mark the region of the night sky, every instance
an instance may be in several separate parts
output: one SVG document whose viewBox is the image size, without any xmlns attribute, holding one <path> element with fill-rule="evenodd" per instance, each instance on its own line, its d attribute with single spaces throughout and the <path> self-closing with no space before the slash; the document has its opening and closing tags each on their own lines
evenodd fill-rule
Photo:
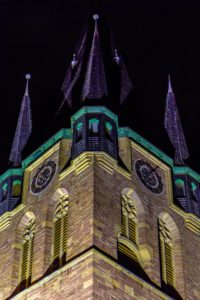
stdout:
<svg viewBox="0 0 200 300">
<path fill-rule="evenodd" d="M 1 34 L 0 55 L 0 96 L 1 100 L 0 121 L 0 173 L 8 168 L 9 153 L 11 148 L 20 107 L 25 85 L 24 75 L 31 72 L 30 93 L 32 109 L 33 131 L 22 157 L 26 157 L 60 129 L 70 127 L 70 115 L 76 111 L 65 106 L 60 115 L 56 117 L 56 112 L 63 98 L 60 89 L 78 37 L 84 25 L 91 22 L 92 14 L 96 12 L 100 15 L 102 24 L 111 28 L 117 45 L 124 59 L 134 87 L 126 101 L 120 108 L 109 98 L 108 107 L 118 114 L 120 126 L 128 126 L 137 132 L 167 154 L 173 156 L 174 151 L 165 131 L 163 123 L 167 85 L 167 76 L 170 72 L 172 84 L 180 114 L 190 156 L 186 163 L 196 171 L 200 172 L 200 22 L 200 1 L 188 0 L 151 1 L 143 0 L 135 1 L 131 0 L 115 1 L 90 1 L 86 0 L 60 1 L 0 0 L 0 30 Z"/>
</svg>

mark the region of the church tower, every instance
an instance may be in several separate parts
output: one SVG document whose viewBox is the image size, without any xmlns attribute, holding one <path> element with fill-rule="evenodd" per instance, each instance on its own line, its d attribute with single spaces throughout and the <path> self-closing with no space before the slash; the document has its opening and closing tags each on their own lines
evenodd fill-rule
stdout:
<svg viewBox="0 0 200 300">
<path fill-rule="evenodd" d="M 28 83 L 31 75 L 26 76 L 27 82 L 10 157 L 12 167 L 0 176 L 0 299 L 22 299 L 116 300 L 200 299 L 200 176 L 183 163 L 189 156 L 170 79 L 166 101 L 165 128 L 175 149 L 175 156 L 173 160 L 131 129 L 127 127 L 120 127 L 117 115 L 107 108 L 106 104 L 112 96 L 112 90 L 106 76 L 108 68 L 117 73 L 113 76 L 119 81 L 113 83 L 119 90 L 118 100 L 122 104 L 133 87 L 121 55 L 115 46 L 111 46 L 111 56 L 110 65 L 106 65 L 100 39 L 99 15 L 94 15 L 94 29 L 84 31 L 79 40 L 62 86 L 64 98 L 61 108 L 66 101 L 69 107 L 74 105 L 79 92 L 82 107 L 71 117 L 71 128 L 60 130 L 31 155 L 22 160 L 21 155 L 31 131 L 31 113 Z"/>
</svg>

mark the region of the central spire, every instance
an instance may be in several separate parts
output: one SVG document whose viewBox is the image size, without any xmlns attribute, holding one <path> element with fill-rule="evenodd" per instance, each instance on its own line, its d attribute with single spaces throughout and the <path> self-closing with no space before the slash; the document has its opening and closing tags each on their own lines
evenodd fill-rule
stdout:
<svg viewBox="0 0 200 300">
<path fill-rule="evenodd" d="M 78 101 L 83 102 L 87 99 L 90 100 L 99 100 L 106 96 L 113 100 L 118 101 L 122 104 L 132 89 L 132 84 L 122 57 L 115 45 L 113 37 L 110 35 L 110 40 L 108 45 L 104 45 L 101 47 L 99 31 L 103 30 L 102 28 L 98 28 L 99 14 L 93 15 L 94 25 L 94 30 L 91 38 L 90 31 L 86 26 L 79 39 L 73 54 L 72 59 L 67 70 L 61 89 L 64 95 L 64 98 L 58 111 L 59 112 L 66 101 L 69 107 L 75 106 Z M 104 65 L 103 57 L 104 55 L 111 58 L 106 60 Z M 106 76 L 113 79 L 108 82 L 106 80 Z M 116 87 L 119 87 L 119 94 L 116 93 Z M 107 48 L 110 48 L 110 52 L 105 53 Z M 73 99 L 78 96 L 79 99 Z M 105 38 L 103 42 L 107 42 Z M 89 50 L 87 52 L 88 47 L 89 46 Z M 75 89 L 77 93 L 74 93 Z M 112 77 L 110 76 L 112 72 Z M 91 46 L 88 45 L 91 43 Z"/>
<path fill-rule="evenodd" d="M 91 99 L 101 99 L 103 96 L 108 94 L 107 92 L 107 88 L 105 76 L 104 66 L 103 62 L 99 36 L 98 27 L 97 23 L 99 18 L 99 15 L 95 14 L 93 18 L 95 22 L 95 26 L 94 31 L 92 43 L 88 60 L 87 68 L 84 82 L 81 100 L 84 101 L 86 98 Z"/>
</svg>

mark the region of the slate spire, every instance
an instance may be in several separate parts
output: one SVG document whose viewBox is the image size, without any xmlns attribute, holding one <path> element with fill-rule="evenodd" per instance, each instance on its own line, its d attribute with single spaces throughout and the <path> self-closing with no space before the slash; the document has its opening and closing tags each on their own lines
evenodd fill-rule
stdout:
<svg viewBox="0 0 200 300">
<path fill-rule="evenodd" d="M 71 95 L 72 91 L 80 76 L 80 75 L 82 68 L 83 58 L 85 50 L 85 45 L 87 37 L 88 32 L 88 28 L 85 27 L 77 43 L 73 57 L 69 66 L 66 73 L 61 89 L 64 95 L 64 98 L 59 108 L 58 112 L 58 114 L 66 101 L 68 101 L 67 102 L 70 108 L 72 106 L 72 102 Z"/>
<path fill-rule="evenodd" d="M 96 13 L 93 17 L 93 18 L 95 22 L 95 26 L 94 31 L 92 43 L 90 51 L 88 60 L 86 73 L 84 82 L 83 87 L 81 100 L 84 101 L 86 98 L 91 99 L 101 99 L 103 96 L 108 94 L 107 91 L 107 86 L 106 81 L 103 61 L 101 48 L 98 29 L 98 25 L 97 24 L 99 17 Z"/>
<path fill-rule="evenodd" d="M 22 100 L 20 112 L 18 119 L 17 125 L 14 138 L 10 155 L 9 160 L 14 165 L 12 166 L 17 167 L 21 166 L 21 159 L 22 161 L 21 155 L 31 133 L 32 128 L 31 111 L 30 105 L 29 88 L 29 81 L 31 77 L 30 74 L 26 74 L 26 86 L 24 95 Z"/>
<path fill-rule="evenodd" d="M 170 77 L 169 75 L 168 84 L 168 91 L 166 99 L 165 115 L 164 122 L 165 128 L 167 132 L 169 138 L 171 142 L 175 149 L 175 152 L 174 163 L 178 165 L 184 165 L 184 160 L 188 158 L 190 156 L 189 155 L 185 139 L 178 110 L 176 103 L 175 97 L 173 92 Z"/>
<path fill-rule="evenodd" d="M 129 94 L 133 87 L 132 83 L 129 76 L 127 69 L 122 57 L 118 54 L 118 50 L 115 47 L 114 42 L 112 37 L 112 41 L 111 50 L 113 54 L 113 59 L 116 65 L 118 66 L 120 74 L 121 79 L 120 80 L 120 104 L 124 104 L 123 103 Z"/>
<path fill-rule="evenodd" d="M 108 96 L 108 91 L 111 98 L 113 93 L 116 99 L 117 98 L 116 91 L 116 86 L 119 87 L 119 99 L 121 104 L 125 101 L 132 88 L 132 83 L 129 76 L 124 62 L 115 45 L 113 37 L 111 36 L 110 45 L 111 55 L 110 60 L 106 60 L 104 68 L 104 64 L 102 52 L 110 56 L 106 51 L 107 47 L 102 48 L 101 46 L 98 25 L 99 15 L 93 15 L 94 23 L 94 30 L 91 37 L 88 27 L 84 28 L 76 46 L 75 50 L 65 76 L 61 89 L 64 95 L 64 98 L 58 111 L 58 114 L 66 101 L 70 107 L 77 103 L 77 99 L 73 99 L 79 95 L 81 103 L 87 99 L 100 99 L 104 96 Z M 106 82 L 106 73 L 109 79 L 112 71 L 115 73 L 112 75 L 113 81 Z M 113 61 L 116 66 L 113 69 Z M 74 92 L 77 86 L 77 90 L 73 95 L 73 90 Z M 106 39 L 104 41 L 106 44 Z"/>
</svg>

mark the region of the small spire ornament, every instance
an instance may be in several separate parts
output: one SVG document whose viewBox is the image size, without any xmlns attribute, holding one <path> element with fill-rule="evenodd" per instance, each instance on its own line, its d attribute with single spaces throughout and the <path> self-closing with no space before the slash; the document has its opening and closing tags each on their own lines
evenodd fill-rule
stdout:
<svg viewBox="0 0 200 300">
<path fill-rule="evenodd" d="M 93 17 L 93 18 L 96 22 L 99 18 L 99 15 L 98 14 L 94 14 Z"/>
<path fill-rule="evenodd" d="M 72 69 L 74 69 L 78 63 L 78 60 L 76 59 L 76 55 L 74 52 L 73 56 L 73 60 L 72 58 L 71 65 Z"/>
<path fill-rule="evenodd" d="M 117 65 L 121 64 L 120 63 L 120 57 L 119 57 L 117 49 L 115 49 L 114 52 L 114 57 L 113 58 Z"/>
</svg>

